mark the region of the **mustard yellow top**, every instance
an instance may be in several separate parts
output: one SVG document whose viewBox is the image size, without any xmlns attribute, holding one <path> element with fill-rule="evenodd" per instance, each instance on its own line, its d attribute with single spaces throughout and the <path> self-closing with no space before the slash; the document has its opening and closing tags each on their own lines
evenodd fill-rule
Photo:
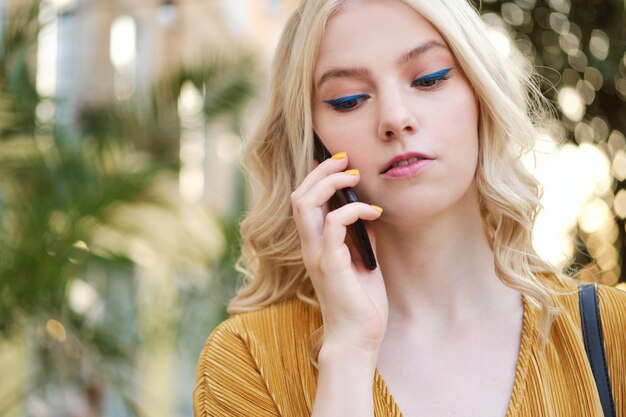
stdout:
<svg viewBox="0 0 626 417">
<path fill-rule="evenodd" d="M 235 315 L 223 322 L 211 333 L 201 353 L 197 369 L 197 381 L 193 396 L 195 417 L 219 416 L 264 417 L 303 417 L 311 415 L 316 390 L 317 370 L 309 361 L 308 336 L 322 324 L 320 311 L 296 298 L 275 304 L 257 311 Z M 577 292 L 567 295 L 561 295 L 556 298 L 563 313 L 554 320 L 547 347 L 542 355 L 536 331 L 537 327 L 538 311 L 525 300 L 522 335 L 513 390 L 506 417 L 600 417 L 603 413 L 583 343 Z M 626 417 L 626 293 L 611 287 L 599 286 L 599 300 L 606 353 L 617 417 Z M 375 417 L 399 417 L 403 414 L 376 368 L 373 384 Z"/>
</svg>

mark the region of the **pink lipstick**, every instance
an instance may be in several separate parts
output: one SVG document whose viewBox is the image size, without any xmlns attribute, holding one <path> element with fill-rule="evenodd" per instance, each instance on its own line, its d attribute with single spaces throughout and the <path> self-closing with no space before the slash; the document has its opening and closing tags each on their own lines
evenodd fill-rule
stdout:
<svg viewBox="0 0 626 417">
<path fill-rule="evenodd" d="M 412 152 L 395 156 L 389 161 L 381 172 L 381 176 L 385 178 L 405 178 L 413 176 L 424 170 L 424 169 L 431 164 L 434 158 L 428 155 Z"/>
</svg>

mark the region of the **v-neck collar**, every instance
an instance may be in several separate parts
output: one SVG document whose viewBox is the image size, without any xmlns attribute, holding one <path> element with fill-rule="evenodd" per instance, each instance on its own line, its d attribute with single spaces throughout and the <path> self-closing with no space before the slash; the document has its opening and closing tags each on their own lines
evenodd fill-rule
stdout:
<svg viewBox="0 0 626 417">
<path fill-rule="evenodd" d="M 525 382 L 527 374 L 530 355 L 533 343 L 534 333 L 533 329 L 534 315 L 534 310 L 531 309 L 525 295 L 522 295 L 523 307 L 523 315 L 520 342 L 513 387 L 506 415 L 503 417 L 513 417 L 517 416 L 519 407 L 525 390 Z M 403 417 L 403 414 L 379 371 L 378 367 L 375 368 L 374 383 L 378 393 L 383 398 L 383 403 L 387 405 L 391 417 Z"/>
</svg>

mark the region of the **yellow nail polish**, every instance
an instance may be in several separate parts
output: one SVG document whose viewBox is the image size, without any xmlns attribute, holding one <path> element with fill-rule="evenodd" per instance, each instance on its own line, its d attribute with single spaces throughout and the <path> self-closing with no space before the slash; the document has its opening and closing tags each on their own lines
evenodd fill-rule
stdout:
<svg viewBox="0 0 626 417">
<path fill-rule="evenodd" d="M 359 169 L 351 169 L 344 171 L 344 172 L 351 175 L 355 175 L 355 176 L 360 174 L 360 173 Z"/>
<path fill-rule="evenodd" d="M 342 159 L 346 157 L 347 155 L 347 153 L 345 152 L 340 152 L 333 155 L 332 156 L 333 159 Z"/>
<path fill-rule="evenodd" d="M 384 212 L 383 211 L 383 208 L 380 207 L 376 205 L 371 205 L 372 209 L 373 208 L 380 213 Z"/>
</svg>

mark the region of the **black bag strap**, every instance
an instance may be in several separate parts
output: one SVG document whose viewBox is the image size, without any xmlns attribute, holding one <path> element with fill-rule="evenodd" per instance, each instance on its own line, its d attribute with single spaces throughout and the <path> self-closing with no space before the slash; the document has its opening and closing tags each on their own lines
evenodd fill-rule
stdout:
<svg viewBox="0 0 626 417">
<path fill-rule="evenodd" d="M 599 394 L 601 403 L 605 417 L 616 417 L 612 394 L 611 385 L 606 362 L 604 347 L 600 313 L 598 306 L 597 287 L 595 284 L 583 284 L 579 286 L 579 300 L 583 335 L 586 351 Z"/>
</svg>

